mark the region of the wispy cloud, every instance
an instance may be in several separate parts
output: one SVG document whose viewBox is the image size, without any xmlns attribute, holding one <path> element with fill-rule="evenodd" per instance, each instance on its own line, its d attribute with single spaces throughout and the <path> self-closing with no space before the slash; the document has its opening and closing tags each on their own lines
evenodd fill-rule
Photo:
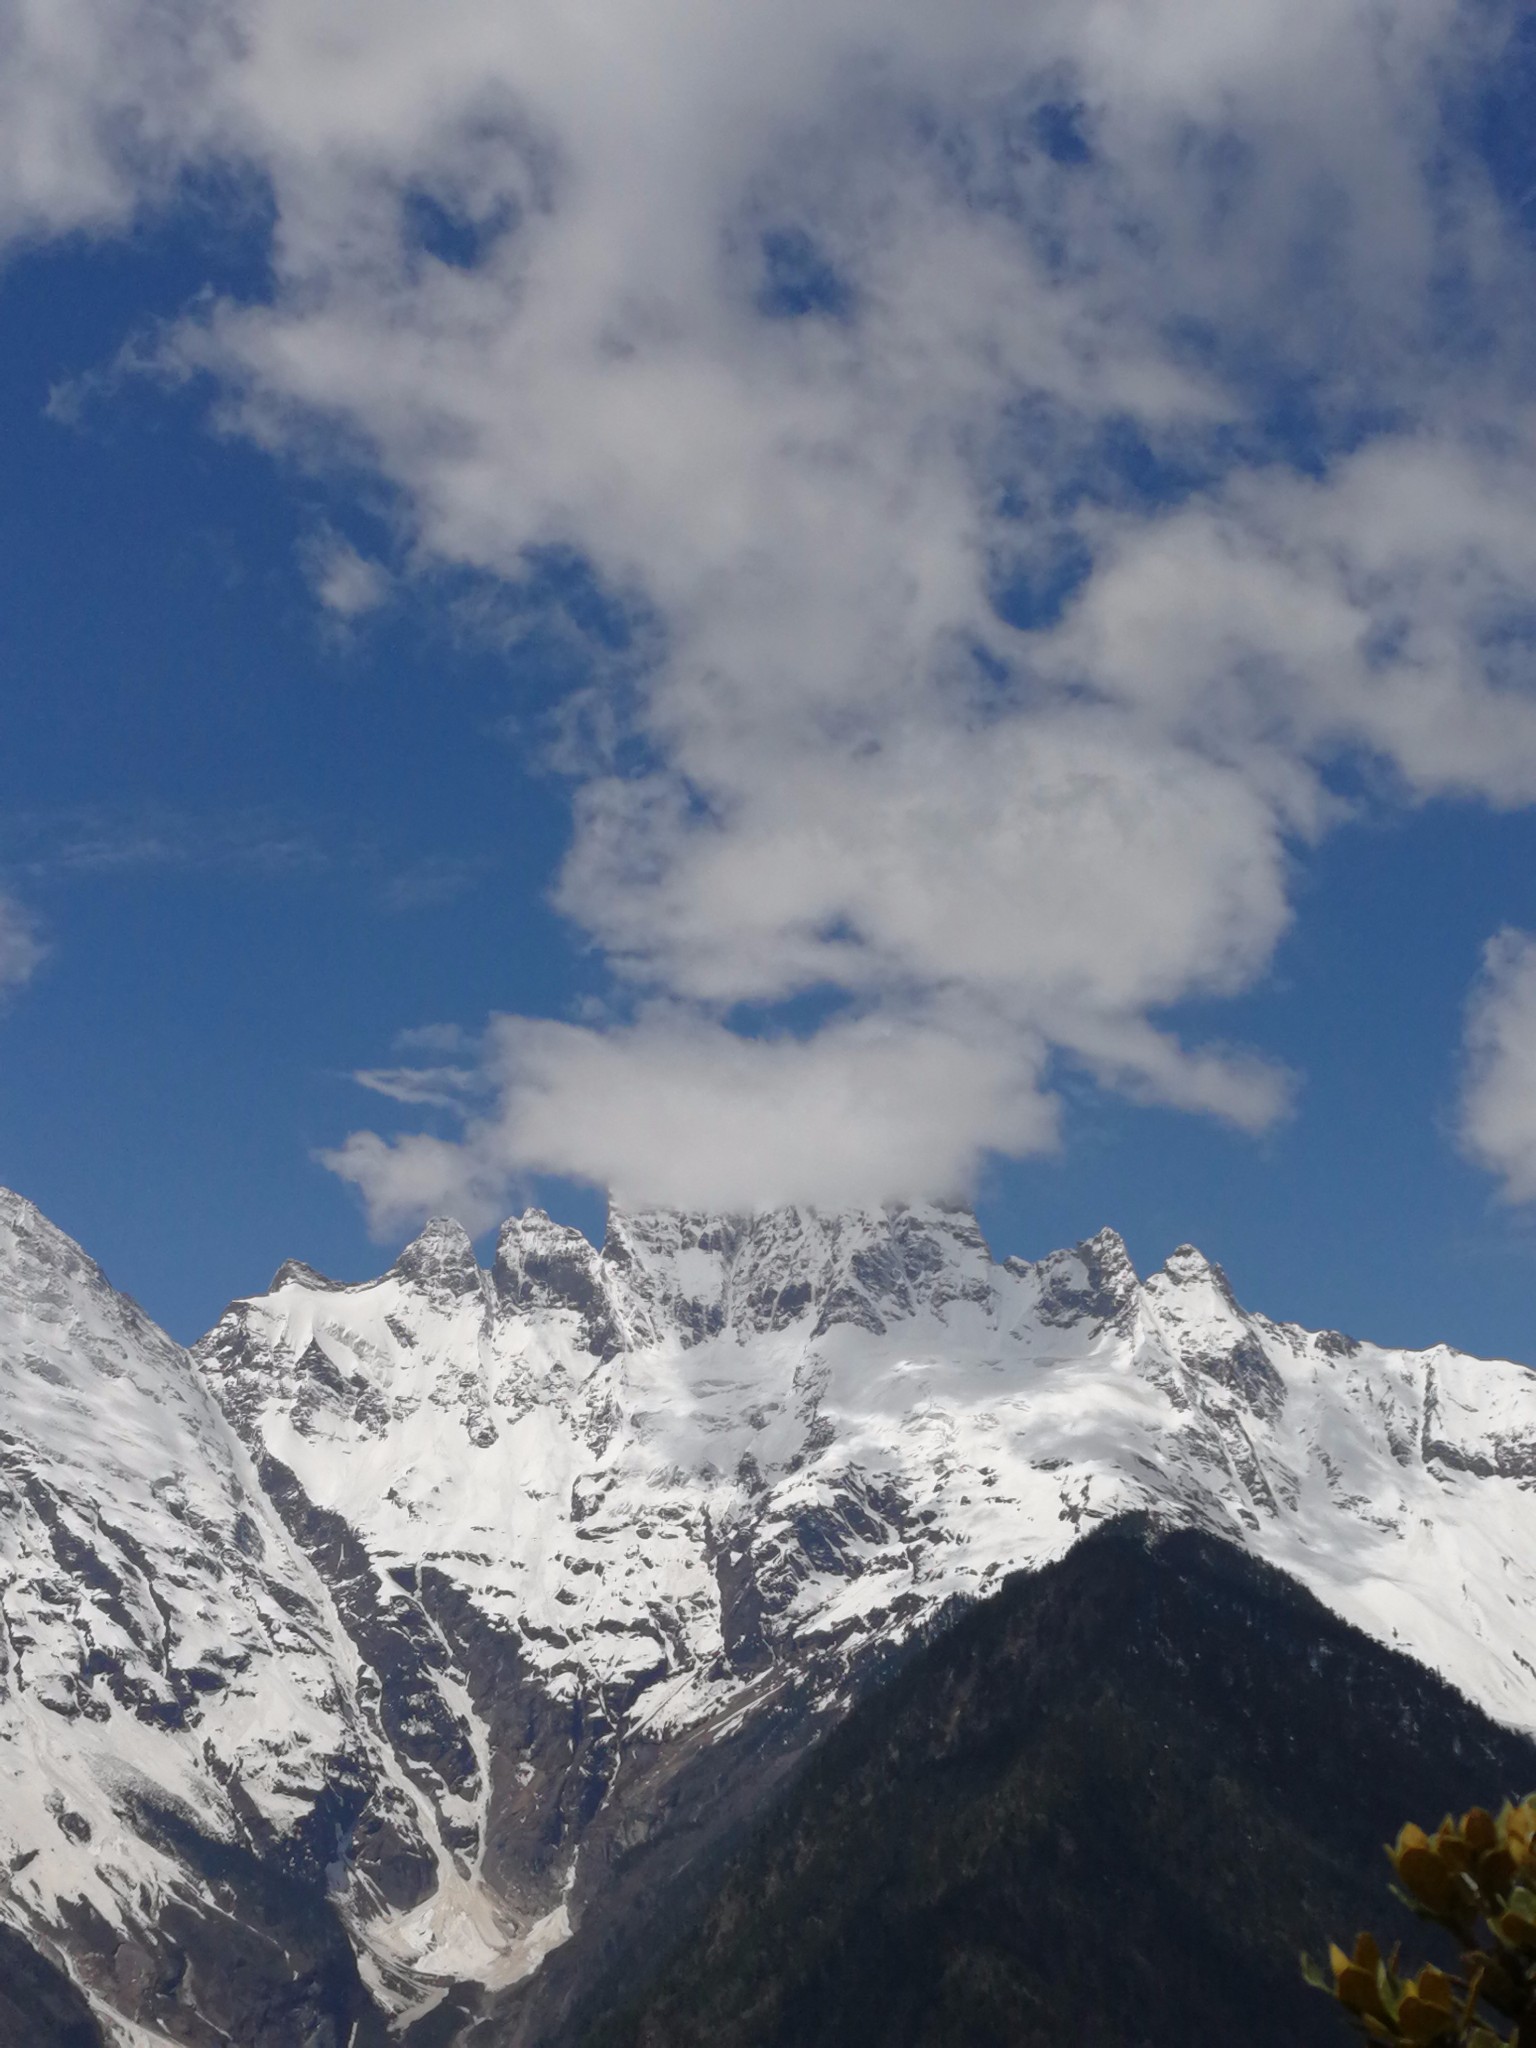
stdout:
<svg viewBox="0 0 1536 2048">
<path fill-rule="evenodd" d="M 486 858 L 430 855 L 405 866 L 389 876 L 382 889 L 383 902 L 390 911 L 404 914 L 440 908 L 460 899 L 477 887 L 488 871 L 490 864 Z"/>
<path fill-rule="evenodd" d="M 162 808 L 98 807 L 10 813 L 0 823 L 0 857 L 11 870 L 37 881 L 149 871 L 199 870 L 284 877 L 320 873 L 336 865 L 336 857 L 306 828 L 268 812 L 206 814 Z"/>
<path fill-rule="evenodd" d="M 427 1054 L 443 1056 L 460 1055 L 466 1057 L 477 1057 L 480 1040 L 456 1022 L 439 1022 L 411 1027 L 397 1034 L 394 1043 L 394 1050 L 403 1056 Z"/>
<path fill-rule="evenodd" d="M 366 1070 L 357 1072 L 352 1078 L 366 1089 L 402 1104 L 438 1108 L 461 1114 L 482 1087 L 478 1069 L 440 1066 Z"/>
<path fill-rule="evenodd" d="M 404 855 L 371 836 L 333 832 L 326 840 L 298 821 L 270 811 L 204 813 L 163 808 L 105 807 L 14 812 L 0 819 L 0 874 L 9 874 L 30 891 L 112 879 L 149 881 L 187 875 L 288 885 L 326 883 L 335 888 L 358 890 L 377 912 L 390 916 L 429 914 L 453 904 L 476 888 L 495 864 L 488 855 L 437 853 Z"/>
</svg>

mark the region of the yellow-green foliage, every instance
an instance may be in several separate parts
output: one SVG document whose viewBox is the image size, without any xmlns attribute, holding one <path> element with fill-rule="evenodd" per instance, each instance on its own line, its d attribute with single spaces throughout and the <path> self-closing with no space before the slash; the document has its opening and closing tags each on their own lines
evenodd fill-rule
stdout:
<svg viewBox="0 0 1536 2048">
<path fill-rule="evenodd" d="M 1397 1948 L 1385 1958 L 1370 1933 L 1359 1934 L 1351 1953 L 1331 1945 L 1327 1971 L 1304 1959 L 1308 1979 L 1336 1999 L 1364 2035 L 1376 2042 L 1415 2044 L 1415 2048 L 1536 2048 L 1536 1794 L 1517 1804 L 1506 1804 L 1496 1816 L 1474 1807 L 1457 1821 L 1449 1815 L 1431 1835 L 1410 1822 L 1387 1851 L 1408 1902 L 1420 1916 L 1451 1933 L 1461 1952 L 1459 1973 L 1426 1964 L 1414 1974 L 1403 1974 Z"/>
</svg>

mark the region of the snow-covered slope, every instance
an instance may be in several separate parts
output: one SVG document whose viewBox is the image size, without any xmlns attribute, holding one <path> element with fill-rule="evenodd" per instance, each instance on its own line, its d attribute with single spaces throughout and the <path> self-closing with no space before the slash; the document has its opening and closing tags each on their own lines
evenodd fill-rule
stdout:
<svg viewBox="0 0 1536 2048">
<path fill-rule="evenodd" d="M 235 1951 L 222 1930 L 256 1859 L 302 1879 L 335 1862 L 338 1841 L 353 1841 L 360 1922 L 386 1869 L 425 1892 L 434 1872 L 415 1806 L 357 1704 L 358 1660 L 321 1582 L 262 1493 L 247 1456 L 190 1360 L 25 1200 L 0 1190 L 0 1913 L 70 1967 L 130 2040 L 163 2038 L 135 2028 L 165 1980 L 178 1978 L 188 2040 L 223 2039 L 220 2005 L 257 1987 L 298 2024 L 317 2018 L 331 1994 L 303 1981 L 310 1957 L 283 1971 Z M 208 1842 L 243 1851 L 215 1883 L 197 1865 Z M 237 1995 L 202 1949 L 216 1943 L 244 1975 Z"/>
<path fill-rule="evenodd" d="M 752 1674 L 786 1652 L 904 1630 L 954 1595 L 974 1595 L 1002 1572 L 1060 1554 L 1086 1523 L 1142 1506 L 1199 1522 L 1285 1567 L 1351 1621 L 1448 1672 L 1489 1711 L 1536 1730 L 1536 1672 L 1521 1653 L 1536 1606 L 1536 1375 L 1518 1365 L 1380 1349 L 1244 1313 L 1217 1267 L 1186 1246 L 1143 1285 L 1113 1232 L 1036 1264 L 994 1262 L 969 1215 L 933 1208 L 828 1217 L 792 1211 L 750 1219 L 615 1214 L 603 1252 L 535 1212 L 507 1224 L 488 1275 L 457 1225 L 435 1223 L 381 1282 L 338 1290 L 291 1266 L 268 1296 L 232 1308 L 199 1357 L 246 1440 L 288 1466 L 311 1501 L 342 1514 L 386 1574 L 436 1567 L 517 1642 L 524 1661 L 564 1696 L 633 1688 L 630 1724 L 679 1728 L 720 1709 Z"/>
<path fill-rule="evenodd" d="M 6 1828 L 39 1877 L 8 1909 L 36 1927 L 76 1881 L 106 1914 L 114 1854 L 141 1869 L 121 1786 L 147 1776 L 220 1830 L 300 1831 L 346 1784 L 357 1803 L 330 1832 L 329 1881 L 384 2004 L 416 2009 L 449 1977 L 507 1986 L 619 1905 L 636 1867 L 649 1887 L 753 1806 L 889 1650 L 1014 1570 L 1058 1557 L 1093 1523 L 1134 1508 L 1200 1525 L 1294 1573 L 1344 1618 L 1430 1663 L 1500 1719 L 1536 1730 L 1536 1378 L 1521 1366 L 1377 1349 L 1245 1314 L 1218 1269 L 1187 1247 L 1143 1283 L 1112 1232 L 1036 1264 L 994 1261 L 969 1215 L 940 1207 L 731 1218 L 614 1212 L 602 1250 L 535 1211 L 506 1224 L 488 1272 L 456 1224 L 433 1223 L 380 1281 L 346 1288 L 289 1264 L 265 1295 L 232 1306 L 189 1363 L 14 1197 L 0 1251 L 0 1422 L 16 1508 L 8 1510 L 6 1619 L 22 1657 L 5 1672 Z M 90 1839 L 44 1804 L 55 1777 Z M 28 1487 L 61 1501 L 63 1539 Z"/>
</svg>

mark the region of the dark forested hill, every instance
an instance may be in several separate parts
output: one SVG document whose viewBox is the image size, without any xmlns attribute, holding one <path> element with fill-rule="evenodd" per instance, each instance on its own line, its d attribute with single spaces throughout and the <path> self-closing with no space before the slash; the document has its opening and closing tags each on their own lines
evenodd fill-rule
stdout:
<svg viewBox="0 0 1536 2048">
<path fill-rule="evenodd" d="M 1351 1630 L 1288 1579 L 1217 1540 L 1126 1520 L 1093 1535 L 1052 1568 L 1014 1580 L 853 1712 L 723 1877 L 702 1920 L 679 1939 L 654 1982 L 588 2036 L 589 2048 L 1107 2048 L 1180 2048 L 1231 2041 L 1258 2048 L 1347 2041 L 1337 2015 L 1297 1977 L 1297 1949 L 1395 1917 L 1381 1845 L 1400 1822 L 1536 1785 L 1536 1746 L 1492 1723 L 1420 1666 Z"/>
</svg>

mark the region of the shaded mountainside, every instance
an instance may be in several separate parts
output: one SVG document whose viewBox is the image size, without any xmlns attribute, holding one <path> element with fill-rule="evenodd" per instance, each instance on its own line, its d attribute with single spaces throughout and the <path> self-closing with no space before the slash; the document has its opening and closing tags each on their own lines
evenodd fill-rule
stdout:
<svg viewBox="0 0 1536 2048">
<path fill-rule="evenodd" d="M 1489 1721 L 1446 1684 L 1343 1624 L 1289 1579 L 1211 1537 L 1129 1519 L 1089 1536 L 1061 1562 L 1013 1580 L 852 1712 L 715 1886 L 712 1902 L 647 1990 L 587 2036 L 583 2048 L 1048 2048 L 1181 2048 L 1226 2040 L 1267 2048 L 1346 2040 L 1337 2015 L 1299 1981 L 1296 1951 L 1367 1924 L 1434 1946 L 1391 1902 L 1382 1844 L 1401 1822 L 1536 1785 L 1536 1744 Z"/>
<path fill-rule="evenodd" d="M 61 1970 L 11 1929 L 0 1925 L 0 2043 L 13 2048 L 105 2048 L 105 2038 L 82 1993 Z"/>
</svg>

